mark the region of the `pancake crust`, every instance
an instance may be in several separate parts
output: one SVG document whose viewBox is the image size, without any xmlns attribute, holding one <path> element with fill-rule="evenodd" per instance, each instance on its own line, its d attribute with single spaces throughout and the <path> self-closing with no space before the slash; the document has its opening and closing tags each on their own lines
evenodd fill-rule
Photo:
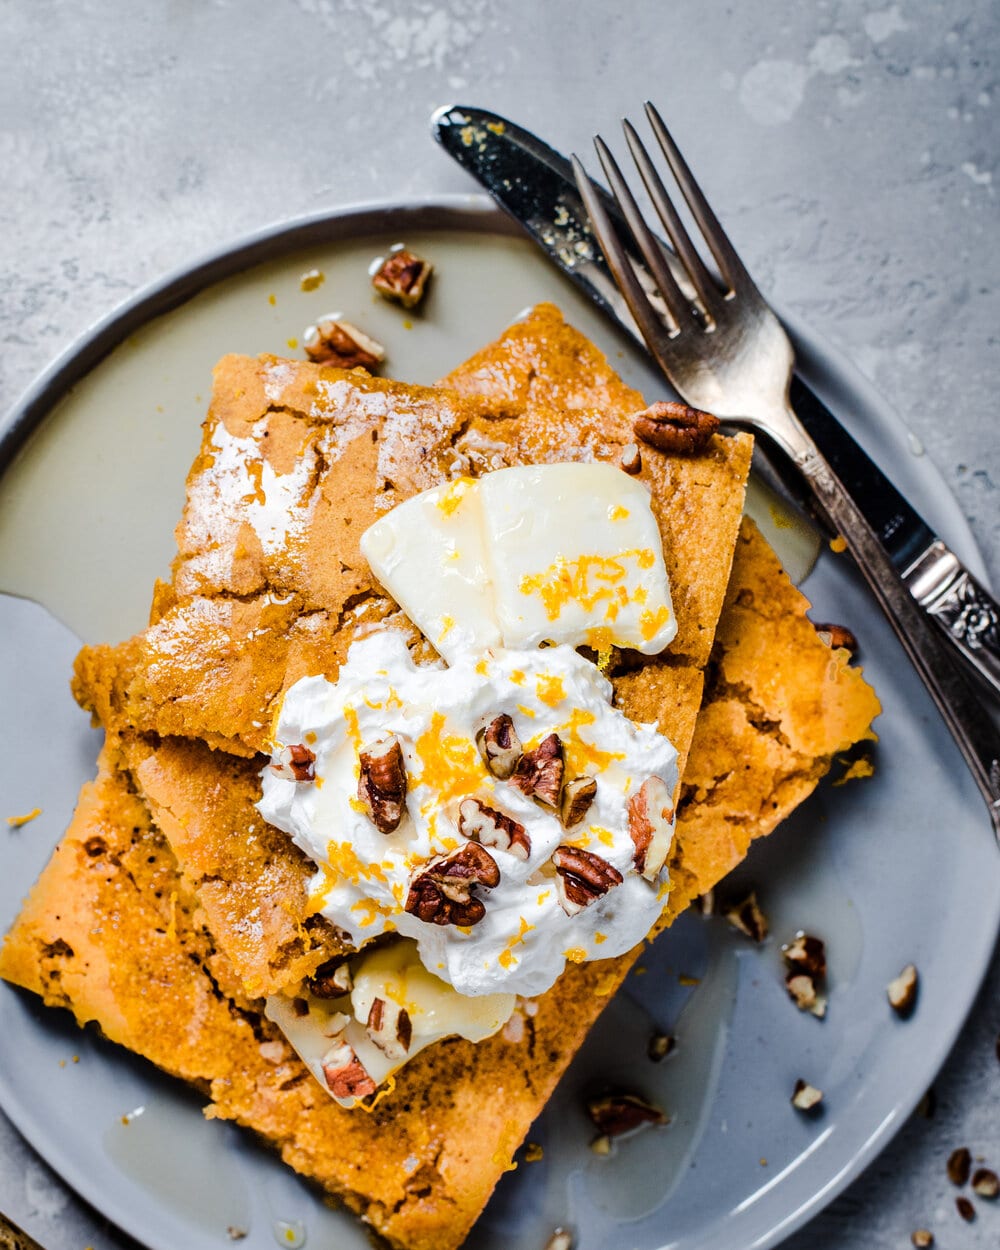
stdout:
<svg viewBox="0 0 1000 1250">
<path fill-rule="evenodd" d="M 167 835 L 190 887 L 199 892 L 211 930 L 253 994 L 294 985 L 342 945 L 309 909 L 307 864 L 284 835 L 261 831 L 254 807 L 271 721 L 285 690 L 299 677 L 320 672 L 334 680 L 353 640 L 374 628 L 400 628 L 420 659 L 435 653 L 372 578 L 357 543 L 372 518 L 404 496 L 448 475 L 479 474 L 502 465 L 570 459 L 615 461 L 632 437 L 631 418 L 643 399 L 619 380 L 606 361 L 552 306 L 543 306 L 449 378 L 465 389 L 426 390 L 300 362 L 229 357 L 221 361 L 199 455 L 189 475 L 171 584 L 158 587 L 148 630 L 118 647 L 84 648 L 77 660 L 74 692 L 116 738 L 158 828 Z M 661 530 L 678 622 L 678 637 L 664 656 L 648 659 L 629 682 L 612 674 L 618 706 L 634 719 L 655 722 L 674 744 L 683 770 L 737 533 L 752 443 L 742 437 L 714 439 L 703 456 L 669 456 L 647 448 L 643 468 Z M 532 361 L 526 408 L 484 387 L 483 362 L 493 353 L 502 377 L 516 345 L 521 370 Z M 607 407 L 556 411 L 555 402 L 578 402 L 589 394 Z M 583 363 L 591 389 L 568 388 Z M 280 882 L 281 906 L 269 902 Z"/>
</svg>

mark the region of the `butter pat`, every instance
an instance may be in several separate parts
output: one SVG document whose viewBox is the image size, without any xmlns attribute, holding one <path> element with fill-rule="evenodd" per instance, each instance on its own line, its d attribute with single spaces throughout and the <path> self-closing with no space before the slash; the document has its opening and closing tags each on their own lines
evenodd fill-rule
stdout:
<svg viewBox="0 0 1000 1250">
<path fill-rule="evenodd" d="M 615 645 L 654 655 L 665 648 L 677 633 L 659 532 L 645 486 L 607 462 L 516 467 L 489 474 L 478 483 L 498 623 L 506 648 L 528 648 L 544 642 L 591 645 L 599 650 Z"/>
<path fill-rule="evenodd" d="M 572 463 L 499 469 L 477 481 L 466 478 L 424 492 L 397 506 L 362 535 L 361 549 L 379 580 L 449 663 L 462 654 L 475 654 L 500 645 L 510 649 L 530 648 L 545 642 L 606 649 L 614 645 L 656 655 L 677 633 L 659 532 L 645 486 L 608 463 Z"/>
<path fill-rule="evenodd" d="M 445 485 L 427 490 L 401 503 L 367 529 L 360 540 L 361 550 L 376 576 L 426 637 L 449 663 L 459 654 L 476 654 L 502 643 L 488 573 L 478 484 L 472 478 L 460 478 Z"/>
<path fill-rule="evenodd" d="M 460 1036 L 477 1043 L 492 1035 L 511 1017 L 517 1000 L 513 993 L 495 993 L 474 998 L 464 997 L 423 967 L 414 942 L 406 939 L 364 952 L 350 961 L 351 987 L 340 997 L 332 1000 L 303 995 L 294 1000 L 277 994 L 266 1000 L 265 1013 L 276 1024 L 322 1086 L 343 1106 L 354 1106 L 359 1097 L 337 1089 L 335 1065 L 350 1061 L 360 1066 L 355 1076 L 366 1077 L 377 1087 L 424 1048 L 447 1036 Z M 378 999 L 391 1010 L 384 1012 L 386 1020 L 398 1019 L 400 1010 L 406 1012 L 405 1045 L 386 1044 L 394 1039 L 373 1029 L 373 1006 Z"/>
</svg>

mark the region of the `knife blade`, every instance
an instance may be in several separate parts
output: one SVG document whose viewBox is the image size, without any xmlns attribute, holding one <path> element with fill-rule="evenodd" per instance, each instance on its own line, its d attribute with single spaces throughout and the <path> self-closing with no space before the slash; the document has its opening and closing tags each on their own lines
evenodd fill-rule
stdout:
<svg viewBox="0 0 1000 1250">
<path fill-rule="evenodd" d="M 576 187 L 569 161 L 534 135 L 507 119 L 480 108 L 452 105 L 438 109 L 432 116 L 432 132 L 439 143 L 527 232 L 551 261 L 645 352 L 645 344 L 590 229 L 587 214 Z M 866 518 L 913 595 L 978 674 L 1000 693 L 1000 610 L 999 606 L 798 374 L 792 380 L 790 396 L 794 410 Z M 655 288 L 614 199 L 600 188 L 607 211 L 644 284 L 656 300 Z M 804 497 L 785 466 L 777 475 L 799 503 Z M 682 288 L 692 289 L 678 261 L 673 270 Z M 668 259 L 675 259 L 665 243 Z"/>
</svg>

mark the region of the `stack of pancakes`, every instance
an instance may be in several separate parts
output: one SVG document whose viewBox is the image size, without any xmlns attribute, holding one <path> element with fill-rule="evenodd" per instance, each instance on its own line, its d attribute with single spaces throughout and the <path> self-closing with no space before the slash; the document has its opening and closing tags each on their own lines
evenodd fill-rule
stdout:
<svg viewBox="0 0 1000 1250">
<path fill-rule="evenodd" d="M 273 718 L 289 685 L 308 673 L 335 679 L 352 641 L 376 629 L 401 629 L 417 660 L 434 658 L 433 649 L 374 580 L 358 546 L 366 526 L 398 501 L 448 478 L 522 463 L 619 459 L 644 401 L 552 306 L 541 306 L 433 388 L 421 388 L 303 362 L 227 357 L 219 365 L 200 452 L 191 470 L 171 580 L 155 588 L 149 628 L 118 647 L 85 648 L 77 661 L 74 691 L 107 730 L 96 780 L 84 787 L 74 819 L 3 945 L 0 973 L 204 1091 L 210 1116 L 238 1121 L 265 1137 L 291 1166 L 346 1203 L 395 1247 L 444 1250 L 459 1246 L 583 1038 L 639 953 L 568 968 L 559 981 L 511 1026 L 479 1045 L 448 1038 L 415 1056 L 371 1110 L 343 1109 L 322 1090 L 262 1011 L 264 995 L 290 991 L 344 948 L 342 935 L 316 914 L 308 889 L 314 866 L 254 809 Z M 618 707 L 637 722 L 654 723 L 677 747 L 682 780 L 664 926 L 713 885 L 814 788 L 837 754 L 868 734 L 878 701 L 844 651 L 827 647 L 805 616 L 808 605 L 741 508 L 753 443 L 747 436 L 714 437 L 701 455 L 673 456 L 642 446 L 642 480 L 649 486 L 671 584 L 679 634 L 658 658 L 613 652 L 609 668 Z"/>
</svg>

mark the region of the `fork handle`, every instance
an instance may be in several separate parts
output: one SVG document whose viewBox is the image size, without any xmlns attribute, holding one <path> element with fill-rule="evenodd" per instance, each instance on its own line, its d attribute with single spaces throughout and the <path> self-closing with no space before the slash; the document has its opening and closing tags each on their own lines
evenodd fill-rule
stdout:
<svg viewBox="0 0 1000 1250">
<path fill-rule="evenodd" d="M 1000 846 L 1000 734 L 946 651 L 943 637 L 908 589 L 866 519 L 797 419 L 789 412 L 797 436 L 789 450 L 824 512 L 843 539 L 949 728 L 987 804 L 994 831 Z"/>
</svg>

